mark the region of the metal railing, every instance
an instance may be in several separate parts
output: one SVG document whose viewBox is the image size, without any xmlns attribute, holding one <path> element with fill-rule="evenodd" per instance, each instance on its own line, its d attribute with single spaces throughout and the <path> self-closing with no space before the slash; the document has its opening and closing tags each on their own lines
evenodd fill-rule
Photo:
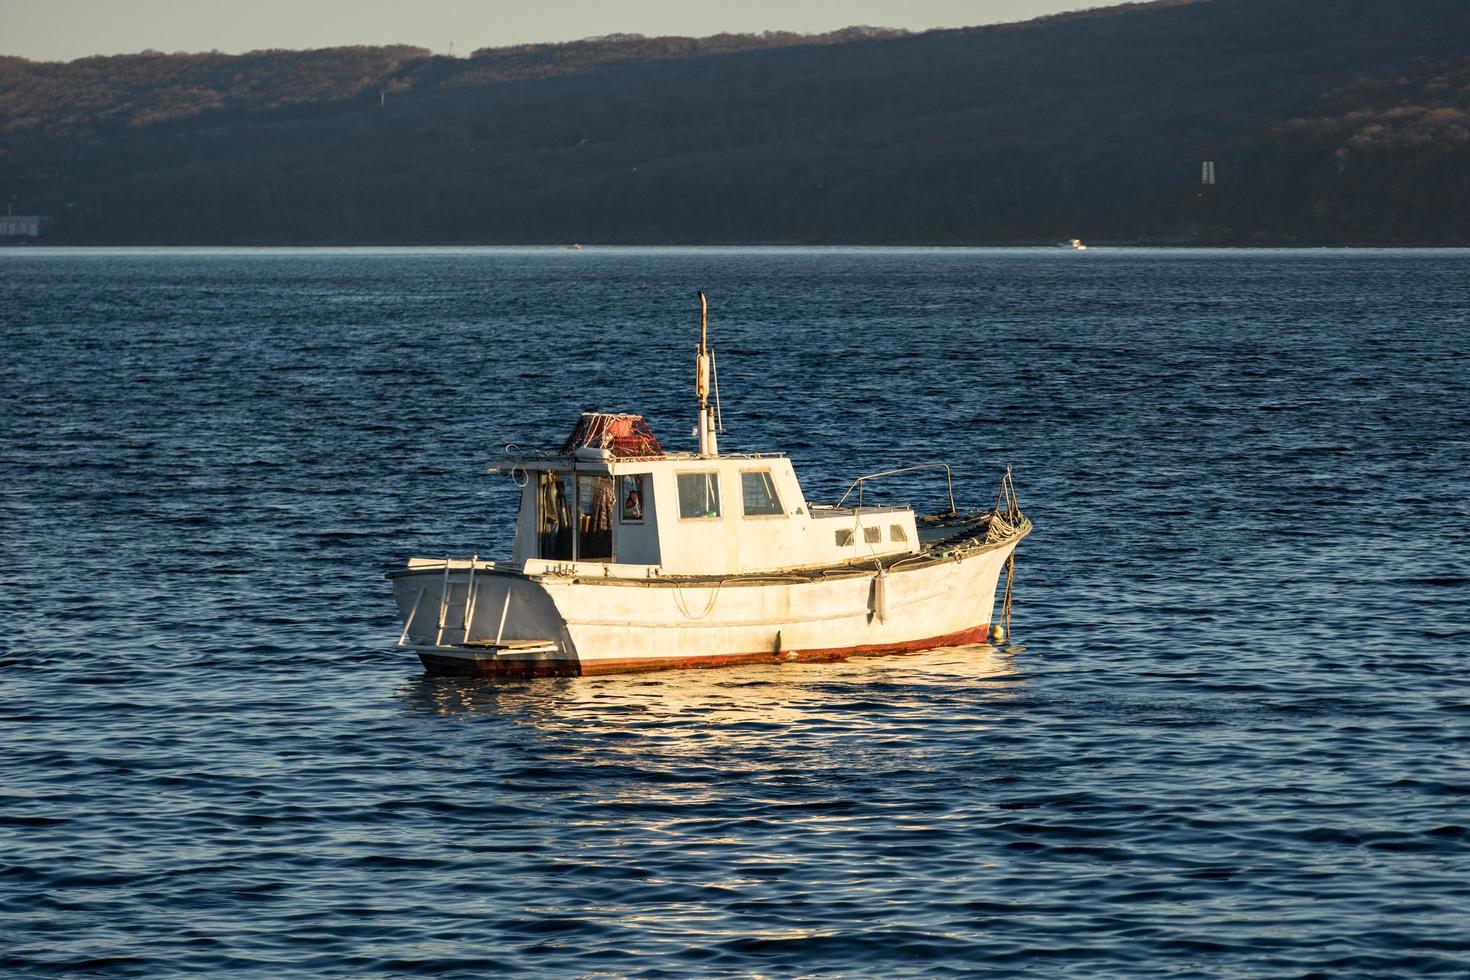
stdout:
<svg viewBox="0 0 1470 980">
<path fill-rule="evenodd" d="M 955 513 L 956 509 L 953 494 L 951 467 L 946 463 L 933 462 L 877 472 L 858 477 L 834 506 L 839 509 L 855 489 L 858 493 L 857 508 L 863 505 L 863 494 L 866 481 L 916 471 L 941 468 L 945 471 L 950 513 Z"/>
</svg>

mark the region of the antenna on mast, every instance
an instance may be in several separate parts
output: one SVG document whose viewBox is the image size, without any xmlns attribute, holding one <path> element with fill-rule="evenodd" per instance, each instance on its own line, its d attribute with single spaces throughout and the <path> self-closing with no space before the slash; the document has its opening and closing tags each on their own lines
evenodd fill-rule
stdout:
<svg viewBox="0 0 1470 980">
<path fill-rule="evenodd" d="M 712 355 L 707 343 L 708 323 L 708 302 L 702 290 L 698 294 L 701 305 L 701 332 L 696 361 L 696 388 L 699 401 L 699 423 L 698 427 L 699 455 L 705 457 L 718 455 L 715 409 L 709 402 Z"/>
</svg>

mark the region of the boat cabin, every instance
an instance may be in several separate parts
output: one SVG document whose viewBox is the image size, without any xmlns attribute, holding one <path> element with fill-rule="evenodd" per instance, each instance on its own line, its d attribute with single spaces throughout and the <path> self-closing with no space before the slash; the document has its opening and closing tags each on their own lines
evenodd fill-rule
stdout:
<svg viewBox="0 0 1470 980">
<path fill-rule="evenodd" d="M 641 416 L 585 413 L 559 453 L 516 456 L 491 468 L 523 483 L 513 559 L 529 573 L 559 569 L 582 575 L 646 576 L 683 575 L 734 575 L 869 562 L 919 551 L 914 512 L 909 507 L 815 507 L 806 500 L 789 460 L 782 454 L 665 453 Z"/>
</svg>

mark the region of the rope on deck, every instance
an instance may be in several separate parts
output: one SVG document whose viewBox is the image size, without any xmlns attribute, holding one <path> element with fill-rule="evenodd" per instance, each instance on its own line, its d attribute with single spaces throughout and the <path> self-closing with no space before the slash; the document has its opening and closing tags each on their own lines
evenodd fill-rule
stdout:
<svg viewBox="0 0 1470 980">
<path fill-rule="evenodd" d="M 1023 520 L 1019 507 L 1011 470 L 1007 465 L 998 493 L 994 515 L 987 530 L 986 544 L 1009 537 L 1016 532 L 1018 524 Z M 1015 565 L 1015 550 L 1013 549 L 1008 557 L 1006 565 L 1006 585 L 1001 608 L 1006 639 L 1010 637 Z"/>
</svg>

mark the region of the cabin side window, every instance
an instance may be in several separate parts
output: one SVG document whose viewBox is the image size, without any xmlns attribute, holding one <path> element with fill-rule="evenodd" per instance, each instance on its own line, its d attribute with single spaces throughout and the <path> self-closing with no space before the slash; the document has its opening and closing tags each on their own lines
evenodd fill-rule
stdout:
<svg viewBox="0 0 1470 980">
<path fill-rule="evenodd" d="M 639 524 L 644 522 L 645 490 L 645 474 L 628 474 L 619 476 L 618 497 L 621 502 L 620 524 Z"/>
<path fill-rule="evenodd" d="M 894 542 L 907 542 L 907 535 L 904 527 L 899 524 L 893 524 L 890 528 L 890 540 Z"/>
<path fill-rule="evenodd" d="M 865 543 L 870 544 L 881 543 L 882 537 L 882 532 L 880 527 L 874 526 L 868 526 L 863 529 Z"/>
<path fill-rule="evenodd" d="M 565 482 L 561 474 L 554 471 L 542 471 L 538 475 L 537 512 L 538 554 L 540 558 L 548 560 L 570 560 L 572 556 L 572 524 Z"/>
<path fill-rule="evenodd" d="M 854 539 L 853 530 L 849 528 L 837 529 L 834 536 L 837 546 L 849 546 L 853 544 Z"/>
<path fill-rule="evenodd" d="M 784 512 L 770 470 L 743 470 L 741 474 L 743 513 L 746 517 L 757 516 L 783 516 Z"/>
<path fill-rule="evenodd" d="M 719 480 L 717 471 L 682 473 L 676 474 L 680 517 L 684 519 L 697 519 L 716 518 L 720 516 Z"/>
</svg>

